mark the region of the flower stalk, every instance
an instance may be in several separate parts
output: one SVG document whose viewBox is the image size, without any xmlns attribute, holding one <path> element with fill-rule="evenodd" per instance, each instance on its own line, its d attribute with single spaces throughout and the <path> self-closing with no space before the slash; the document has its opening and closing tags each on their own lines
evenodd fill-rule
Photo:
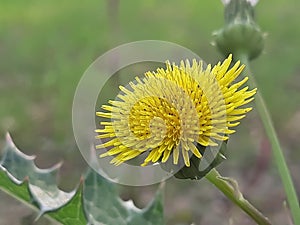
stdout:
<svg viewBox="0 0 300 225">
<path fill-rule="evenodd" d="M 269 112 L 264 101 L 264 100 L 259 91 L 258 91 L 256 95 L 255 100 L 256 105 L 267 135 L 272 147 L 273 156 L 281 178 L 284 187 L 288 202 L 295 225 L 300 225 L 300 211 L 299 202 L 294 186 L 288 167 L 286 163 L 285 158 L 280 145 L 274 126 Z M 249 87 L 257 87 L 255 79 L 250 70 L 249 61 L 247 54 L 236 54 L 236 57 L 246 66 L 243 72 L 245 76 L 249 77 Z"/>
<path fill-rule="evenodd" d="M 267 217 L 266 217 L 248 201 L 244 198 L 241 192 L 240 192 L 236 181 L 230 178 L 226 178 L 221 176 L 216 169 L 212 169 L 205 177 L 214 185 L 229 199 L 234 203 L 246 213 L 259 225 L 271 225 L 271 223 Z"/>
<path fill-rule="evenodd" d="M 249 61 L 257 57 L 262 52 L 263 48 L 264 36 L 259 27 L 255 22 L 254 17 L 254 4 L 250 4 L 250 2 L 246 0 L 232 0 L 230 1 L 226 1 L 225 8 L 225 25 L 223 29 L 216 33 L 216 44 L 220 52 L 221 52 L 226 56 L 228 52 L 233 53 L 235 57 L 239 60 L 246 66 L 243 72 L 249 79 L 249 87 L 257 87 L 255 80 L 250 70 Z M 300 213 L 299 202 L 288 167 L 275 130 L 272 121 L 270 114 L 260 93 L 258 92 L 255 98 L 256 105 L 267 135 L 272 147 L 275 162 L 279 172 L 284 187 L 288 202 L 295 225 L 300 225 Z"/>
</svg>

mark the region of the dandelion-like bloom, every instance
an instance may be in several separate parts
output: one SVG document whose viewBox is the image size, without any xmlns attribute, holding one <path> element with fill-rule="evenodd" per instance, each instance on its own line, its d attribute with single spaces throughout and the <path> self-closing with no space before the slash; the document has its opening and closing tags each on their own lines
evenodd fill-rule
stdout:
<svg viewBox="0 0 300 225">
<path fill-rule="evenodd" d="M 212 68 L 209 64 L 205 70 L 201 62 L 193 61 L 191 66 L 189 61 L 183 62 L 178 66 L 166 62 L 166 69 L 159 68 L 156 72 L 146 72 L 144 78 L 136 78 L 134 82 L 130 82 L 128 87 L 119 86 L 121 91 L 115 100 L 108 101 L 110 105 L 103 105 L 104 112 L 96 112 L 97 116 L 111 120 L 100 122 L 101 128 L 95 131 L 99 133 L 97 137 L 105 142 L 95 147 L 99 149 L 104 148 L 108 150 L 99 157 L 114 156 L 111 162 L 117 165 L 134 158 L 144 153 L 146 157 L 142 166 L 157 162 L 165 162 L 173 157 L 173 164 L 178 164 L 179 159 L 183 159 L 185 165 L 190 167 L 190 158 L 192 154 L 199 158 L 203 157 L 197 148 L 198 144 L 202 146 L 216 146 L 221 142 L 228 139 L 228 136 L 235 132 L 231 128 L 238 125 L 240 120 L 253 108 L 249 107 L 241 107 L 253 100 L 256 89 L 250 90 L 246 87 L 242 87 L 248 80 L 247 76 L 238 82 L 233 83 L 245 67 L 238 62 L 231 68 L 229 68 L 232 60 L 231 54 L 223 63 L 219 63 Z"/>
</svg>

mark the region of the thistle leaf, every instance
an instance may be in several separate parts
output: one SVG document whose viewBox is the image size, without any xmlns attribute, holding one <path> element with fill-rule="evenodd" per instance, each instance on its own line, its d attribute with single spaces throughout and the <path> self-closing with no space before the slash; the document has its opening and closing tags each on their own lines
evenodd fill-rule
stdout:
<svg viewBox="0 0 300 225">
<path fill-rule="evenodd" d="M 135 206 L 132 201 L 124 201 L 120 198 L 115 185 L 98 174 L 90 168 L 82 178 L 79 187 L 70 192 L 65 192 L 59 189 L 57 185 L 56 177 L 61 164 L 58 164 L 48 169 L 41 169 L 36 166 L 34 162 L 35 156 L 30 156 L 26 155 L 16 148 L 9 135 L 7 135 L 3 156 L 0 162 L 0 189 L 31 207 L 35 207 L 39 212 L 38 217 L 46 213 L 48 218 L 51 218 L 65 225 L 83 225 L 87 224 L 96 225 L 112 225 L 116 224 L 125 225 L 137 225 L 141 224 L 150 225 L 164 225 L 163 213 L 162 186 L 159 189 L 154 199 L 144 209 L 140 209 Z"/>
<path fill-rule="evenodd" d="M 72 199 L 76 192 L 75 190 L 69 193 L 63 191 L 59 189 L 56 183 L 57 173 L 59 168 L 61 164 L 58 164 L 48 169 L 41 169 L 37 167 L 34 163 L 35 156 L 28 156 L 23 153 L 19 150 L 17 148 L 12 141 L 10 136 L 7 133 L 6 140 L 6 146 L 4 150 L 4 155 L 0 163 L 0 169 L 5 172 L 10 179 L 10 184 L 6 178 L 6 182 L 1 181 L 0 187 L 5 187 L 10 188 L 14 184 L 23 186 L 22 190 L 19 194 L 22 199 L 26 201 L 30 201 L 37 206 L 40 212 L 40 216 L 46 212 L 55 210 L 61 207 L 67 203 Z M 26 179 L 28 180 L 27 184 L 22 185 Z M 27 186 L 28 189 L 26 194 L 24 186 Z"/>
<path fill-rule="evenodd" d="M 82 194 L 83 184 L 82 186 L 83 181 L 84 180 L 82 180 L 78 189 L 77 190 L 76 194 L 72 199 L 72 200 L 62 207 L 55 211 L 51 212 L 48 213 L 49 216 L 55 219 L 65 225 L 75 225 L 73 224 L 80 225 L 86 225 L 87 223 L 86 216 L 85 218 L 82 202 L 82 198 L 83 192 Z"/>
<path fill-rule="evenodd" d="M 146 208 L 142 209 L 137 208 L 131 200 L 127 201 L 123 201 L 119 196 L 116 189 L 115 185 L 98 174 L 92 170 L 90 170 L 86 173 L 83 192 L 83 199 L 85 213 L 90 224 L 107 224 L 130 225 L 137 225 L 141 224 L 150 225 L 160 225 L 164 224 L 163 217 L 162 194 L 161 187 L 158 191 L 155 198 L 149 204 Z"/>
</svg>

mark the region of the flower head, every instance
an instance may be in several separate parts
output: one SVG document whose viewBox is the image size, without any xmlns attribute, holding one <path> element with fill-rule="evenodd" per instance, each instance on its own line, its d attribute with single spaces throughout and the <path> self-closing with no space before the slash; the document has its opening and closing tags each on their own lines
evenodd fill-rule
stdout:
<svg viewBox="0 0 300 225">
<path fill-rule="evenodd" d="M 109 105 L 103 105 L 104 112 L 96 112 L 97 116 L 110 119 L 110 121 L 104 121 L 99 124 L 103 127 L 95 131 L 100 134 L 96 137 L 101 139 L 105 142 L 95 147 L 100 148 L 107 148 L 106 152 L 99 156 L 114 156 L 111 162 L 117 165 L 134 158 L 142 154 L 146 156 L 143 166 L 149 163 L 172 161 L 177 165 L 179 160 L 183 160 L 186 166 L 190 166 L 190 158 L 192 154 L 199 158 L 203 157 L 196 146 L 215 146 L 227 139 L 230 134 L 234 133 L 233 127 L 237 126 L 246 113 L 250 111 L 251 107 L 240 108 L 253 100 L 256 89 L 250 90 L 246 87 L 241 88 L 249 78 L 245 77 L 240 82 L 233 83 L 245 67 L 238 62 L 229 69 L 232 58 L 231 54 L 221 65 L 220 61 L 213 69 L 209 64 L 205 70 L 201 62 L 193 61 L 191 66 L 188 60 L 179 66 L 166 62 L 166 69 L 159 68 L 156 72 L 146 72 L 144 78 L 136 78 L 134 82 L 130 82 L 128 87 L 119 86 L 121 91 L 115 100 L 109 101 Z"/>
</svg>

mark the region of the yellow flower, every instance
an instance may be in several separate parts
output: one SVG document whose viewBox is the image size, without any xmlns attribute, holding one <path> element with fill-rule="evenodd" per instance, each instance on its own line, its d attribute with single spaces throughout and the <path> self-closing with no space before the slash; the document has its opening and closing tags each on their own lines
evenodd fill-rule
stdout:
<svg viewBox="0 0 300 225">
<path fill-rule="evenodd" d="M 142 154 L 146 156 L 142 167 L 151 162 L 166 162 L 169 158 L 173 158 L 173 163 L 177 165 L 179 160 L 183 160 L 186 166 L 190 166 L 190 159 L 191 153 L 201 159 L 201 154 L 197 148 L 197 144 L 204 146 L 216 146 L 221 142 L 228 139 L 228 135 L 234 133 L 233 127 L 237 126 L 246 113 L 250 111 L 251 107 L 240 108 L 253 100 L 256 89 L 250 90 L 246 87 L 242 87 L 248 79 L 247 76 L 238 82 L 233 83 L 245 67 L 238 62 L 229 69 L 232 59 L 231 55 L 221 64 L 220 62 L 211 69 L 211 64 L 204 71 L 202 61 L 193 60 L 192 65 L 187 61 L 179 66 L 166 62 L 166 69 L 159 68 L 156 72 L 146 72 L 144 78 L 136 78 L 134 82 L 130 82 L 128 87 L 119 86 L 121 91 L 115 100 L 108 101 L 110 105 L 103 105 L 104 112 L 96 112 L 97 116 L 111 120 L 100 122 L 101 128 L 96 130 L 99 134 L 97 138 L 102 139 L 102 144 L 95 146 L 99 149 L 104 148 L 108 150 L 99 157 L 114 156 L 111 162 L 117 165 L 134 158 Z"/>
</svg>

